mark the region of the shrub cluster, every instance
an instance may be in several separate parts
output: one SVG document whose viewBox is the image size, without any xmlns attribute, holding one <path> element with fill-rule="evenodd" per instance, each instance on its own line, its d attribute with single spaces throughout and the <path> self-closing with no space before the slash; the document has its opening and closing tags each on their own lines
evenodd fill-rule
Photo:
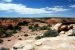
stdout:
<svg viewBox="0 0 75 50">
<path fill-rule="evenodd" d="M 29 26 L 29 30 L 30 28 L 33 32 L 34 31 L 38 30 L 39 26 L 40 25 L 37 24 Z"/>
<path fill-rule="evenodd" d="M 31 31 L 43 30 L 50 30 L 51 25 L 46 26 L 42 26 L 42 27 L 37 24 L 29 26 L 29 29 L 33 30 Z"/>
<path fill-rule="evenodd" d="M 21 27 L 17 25 L 15 26 L 9 25 L 9 27 L 8 25 L 6 29 L 13 30 L 21 30 Z"/>
<path fill-rule="evenodd" d="M 12 36 L 15 32 L 16 34 L 18 29 L 19 30 L 22 28 L 18 26 L 14 26 L 10 25 L 8 26 L 4 27 L 6 26 L 2 27 L 4 26 L 0 27 L 0 36 L 1 38 L 8 37 Z"/>
<path fill-rule="evenodd" d="M 20 22 L 19 21 L 18 26 L 28 26 L 28 23 L 30 22 L 22 21 L 24 22 Z"/>
<path fill-rule="evenodd" d="M 0 48 L 0 50 L 11 50 L 8 48 L 6 48 L 2 47 L 4 48 Z"/>
<path fill-rule="evenodd" d="M 38 36 L 34 38 L 36 39 L 40 39 L 46 37 L 55 37 L 59 35 L 59 33 L 57 31 L 53 30 L 49 29 L 51 30 L 49 30 L 42 35 L 44 36 Z"/>
</svg>

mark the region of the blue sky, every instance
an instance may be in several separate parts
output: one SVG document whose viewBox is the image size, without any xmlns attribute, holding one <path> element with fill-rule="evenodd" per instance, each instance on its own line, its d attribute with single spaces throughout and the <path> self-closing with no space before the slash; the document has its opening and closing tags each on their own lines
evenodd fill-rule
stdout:
<svg viewBox="0 0 75 50">
<path fill-rule="evenodd" d="M 75 0 L 0 0 L 0 17 L 36 17 L 34 18 L 39 17 L 75 17 Z"/>
</svg>

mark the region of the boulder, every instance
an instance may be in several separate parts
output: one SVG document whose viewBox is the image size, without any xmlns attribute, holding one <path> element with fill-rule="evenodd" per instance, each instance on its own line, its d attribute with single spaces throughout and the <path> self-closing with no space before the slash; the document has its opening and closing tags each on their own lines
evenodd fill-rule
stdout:
<svg viewBox="0 0 75 50">
<path fill-rule="evenodd" d="M 13 45 L 11 50 L 30 50 L 34 49 L 34 44 L 32 44 L 33 40 L 28 40 L 24 41 L 19 41 L 14 45 Z"/>
<path fill-rule="evenodd" d="M 62 31 L 58 34 L 65 34 L 65 31 Z"/>
<path fill-rule="evenodd" d="M 65 33 L 68 35 L 72 35 L 73 31 L 73 29 L 71 29 Z"/>
<path fill-rule="evenodd" d="M 68 26 L 66 25 L 62 25 L 59 29 L 59 31 L 68 31 Z"/>
<path fill-rule="evenodd" d="M 69 25 L 68 28 L 69 29 L 73 29 L 73 25 Z"/>
<path fill-rule="evenodd" d="M 58 31 L 60 26 L 62 25 L 62 23 L 59 23 L 55 24 L 52 28 L 52 30 L 54 30 Z"/>
</svg>

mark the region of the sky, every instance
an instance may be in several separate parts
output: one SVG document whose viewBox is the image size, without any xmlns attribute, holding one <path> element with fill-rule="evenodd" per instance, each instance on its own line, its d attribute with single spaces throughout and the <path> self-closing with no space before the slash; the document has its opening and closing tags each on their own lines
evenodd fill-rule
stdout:
<svg viewBox="0 0 75 50">
<path fill-rule="evenodd" d="M 46 17 L 75 17 L 75 0 L 0 0 L 0 17 L 20 17 L 33 18 L 31 17 L 35 18 Z"/>
</svg>

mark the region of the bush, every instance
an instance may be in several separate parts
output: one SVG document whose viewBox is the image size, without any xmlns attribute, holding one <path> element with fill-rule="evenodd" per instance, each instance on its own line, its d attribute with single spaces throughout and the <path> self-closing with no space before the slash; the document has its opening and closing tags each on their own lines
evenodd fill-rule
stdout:
<svg viewBox="0 0 75 50">
<path fill-rule="evenodd" d="M 29 26 L 29 30 L 30 28 L 33 32 L 34 31 L 38 30 L 38 25 L 33 25 Z"/>
<path fill-rule="evenodd" d="M 29 29 L 32 29 L 33 28 L 32 24 L 30 27 L 29 25 Z"/>
<path fill-rule="evenodd" d="M 29 22 L 23 21 L 24 22 L 20 22 L 19 21 L 18 26 L 27 26 Z"/>
<path fill-rule="evenodd" d="M 17 30 L 21 30 L 21 27 L 17 26 L 14 26 L 11 25 L 7 26 L 6 30 L 3 26 L 1 27 L 0 28 L 0 36 L 1 38 L 8 37 L 12 36 L 14 33 L 17 33 Z"/>
<path fill-rule="evenodd" d="M 7 29 L 12 30 L 21 30 L 21 27 L 17 25 L 15 26 L 10 25 L 6 27 L 8 28 L 5 30 L 9 30 Z"/>
<path fill-rule="evenodd" d="M 38 30 L 47 30 L 51 29 L 47 26 L 43 26 L 38 28 L 40 29 Z"/>
<path fill-rule="evenodd" d="M 13 26 L 12 25 L 8 25 L 10 26 L 7 26 L 7 29 L 13 30 Z"/>
<path fill-rule="evenodd" d="M 0 31 L 0 36 L 1 38 L 8 37 L 12 36 L 15 32 L 16 34 L 16 30 L 3 30 L 5 31 Z"/>
<path fill-rule="evenodd" d="M 37 36 L 37 37 L 34 38 L 36 39 L 41 39 L 42 37 L 41 36 Z"/>
<path fill-rule="evenodd" d="M 13 35 L 13 34 L 17 32 L 14 30 L 7 30 L 5 34 L 5 37 L 9 37 Z"/>
<path fill-rule="evenodd" d="M 0 30 L 0 37 L 4 37 L 6 33 L 6 30 L 3 30 L 1 27 Z"/>
<path fill-rule="evenodd" d="M 4 40 L 0 39 L 0 43 L 3 43 L 3 41 Z"/>
<path fill-rule="evenodd" d="M 53 30 L 49 30 L 43 34 L 43 37 L 55 37 L 59 35 L 57 31 Z"/>
<path fill-rule="evenodd" d="M 0 50 L 11 50 L 8 48 L 0 48 Z"/>
<path fill-rule="evenodd" d="M 28 25 L 29 22 L 23 21 L 23 23 L 25 26 L 29 26 Z"/>
<path fill-rule="evenodd" d="M 19 26 L 14 26 L 14 29 L 12 30 L 21 30 L 21 27 Z"/>
<path fill-rule="evenodd" d="M 46 26 L 42 26 L 41 28 L 38 24 L 33 25 L 29 26 L 29 29 L 33 30 L 31 31 L 43 30 L 50 30 L 50 25 Z"/>
<path fill-rule="evenodd" d="M 59 35 L 59 33 L 57 31 L 53 30 L 49 30 L 42 35 L 44 36 L 38 36 L 34 38 L 36 39 L 40 39 L 46 37 L 55 37 Z"/>
</svg>

